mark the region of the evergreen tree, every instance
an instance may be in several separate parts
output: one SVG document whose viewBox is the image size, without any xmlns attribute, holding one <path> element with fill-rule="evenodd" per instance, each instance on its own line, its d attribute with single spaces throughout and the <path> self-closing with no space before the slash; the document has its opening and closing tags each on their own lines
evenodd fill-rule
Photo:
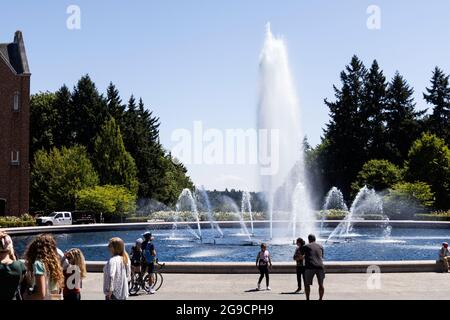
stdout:
<svg viewBox="0 0 450 320">
<path fill-rule="evenodd" d="M 30 158 L 33 159 L 35 153 L 40 149 L 49 150 L 55 146 L 55 142 L 56 138 L 54 129 L 58 121 L 58 116 L 57 109 L 53 107 L 56 97 L 54 93 L 46 92 L 37 94 L 31 96 L 30 103 Z"/>
<path fill-rule="evenodd" d="M 433 112 L 429 117 L 427 123 L 427 127 L 431 129 L 431 132 L 444 139 L 448 145 L 450 142 L 450 94 L 449 75 L 446 75 L 440 68 L 436 67 L 433 73 L 430 88 L 426 88 L 427 93 L 424 93 L 424 98 L 428 104 L 433 105 Z"/>
<path fill-rule="evenodd" d="M 325 104 L 329 107 L 331 120 L 327 125 L 323 141 L 325 141 L 323 154 L 324 168 L 324 177 L 326 177 L 328 186 L 337 186 L 348 196 L 351 191 L 351 183 L 354 181 L 366 158 L 365 152 L 366 142 L 360 112 L 365 95 L 364 83 L 367 76 L 367 71 L 363 64 L 358 57 L 354 56 L 351 62 L 341 74 L 342 89 L 338 89 L 335 85 L 334 87 L 336 101 L 332 102 L 325 100 Z"/>
<path fill-rule="evenodd" d="M 73 123 L 74 129 L 74 138 L 77 144 L 80 144 L 86 146 L 89 153 L 92 153 L 94 149 L 94 140 L 101 127 L 107 119 L 107 110 L 106 101 L 98 91 L 95 85 L 88 75 L 84 75 L 77 83 L 72 94 L 72 99 L 74 111 Z"/>
<path fill-rule="evenodd" d="M 375 59 L 370 69 L 365 80 L 365 91 L 363 103 L 362 103 L 360 112 L 361 120 L 363 127 L 363 132 L 366 143 L 367 156 L 366 160 L 373 159 L 384 159 L 386 152 L 386 136 L 385 117 L 387 85 L 386 78 Z"/>
<path fill-rule="evenodd" d="M 120 130 L 114 118 L 110 118 L 103 126 L 95 139 L 94 146 L 94 164 L 99 175 L 101 184 L 106 185 L 121 185 L 125 187 L 134 194 L 136 194 L 138 186 L 138 182 L 136 176 L 137 171 L 135 162 L 131 155 L 126 151 Z"/>
<path fill-rule="evenodd" d="M 416 105 L 413 98 L 414 90 L 410 87 L 405 79 L 397 72 L 389 85 L 387 93 L 387 109 L 386 116 L 387 128 L 386 139 L 387 137 L 388 153 L 387 158 L 399 165 L 403 163 L 407 156 L 413 142 L 419 138 L 421 128 L 420 119 L 426 111 L 415 111 Z"/>
<path fill-rule="evenodd" d="M 56 124 L 55 133 L 56 135 L 55 146 L 59 148 L 63 146 L 70 147 L 76 145 L 75 136 L 75 125 L 74 120 L 75 114 L 74 105 L 72 101 L 71 93 L 69 89 L 65 84 L 55 93 L 55 99 L 53 107 L 58 114 L 58 123 Z"/>
<path fill-rule="evenodd" d="M 118 90 L 112 82 L 110 82 L 109 87 L 108 85 L 106 96 L 107 96 L 106 101 L 107 99 L 107 107 L 109 115 L 113 117 L 116 121 L 116 123 L 120 125 L 120 126 L 123 131 L 124 121 L 124 115 L 126 106 L 123 104 L 119 94 Z"/>
</svg>

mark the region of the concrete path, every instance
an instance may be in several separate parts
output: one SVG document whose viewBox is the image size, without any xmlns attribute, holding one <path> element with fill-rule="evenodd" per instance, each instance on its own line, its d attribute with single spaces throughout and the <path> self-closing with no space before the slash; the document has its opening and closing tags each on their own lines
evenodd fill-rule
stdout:
<svg viewBox="0 0 450 320">
<path fill-rule="evenodd" d="M 198 274 L 194 275 L 178 274 L 165 274 L 163 286 L 157 294 L 151 296 L 143 294 L 136 297 L 130 297 L 130 300 L 260 300 L 268 299 L 273 300 L 305 300 L 304 295 L 295 295 L 290 293 L 296 288 L 296 280 L 295 275 L 271 275 L 271 292 L 264 291 L 258 292 L 253 291 L 256 286 L 258 275 L 254 274 L 248 275 L 220 275 Z M 450 274 L 434 273 L 404 273 L 400 274 L 381 274 L 379 280 L 370 277 L 366 274 L 328 274 L 325 284 L 326 291 L 325 298 L 331 300 L 403 300 L 450 299 Z M 102 300 L 103 275 L 99 273 L 90 273 L 83 283 L 82 299 L 87 300 Z M 318 299 L 316 284 L 312 289 L 312 299 Z"/>
</svg>

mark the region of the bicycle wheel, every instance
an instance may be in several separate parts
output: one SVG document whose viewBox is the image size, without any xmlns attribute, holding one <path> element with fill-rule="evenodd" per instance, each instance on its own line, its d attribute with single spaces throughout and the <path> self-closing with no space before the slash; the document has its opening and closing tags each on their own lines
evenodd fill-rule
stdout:
<svg viewBox="0 0 450 320">
<path fill-rule="evenodd" d="M 137 295 L 141 288 L 140 281 L 139 282 L 140 275 L 138 274 L 134 274 L 131 278 L 130 282 L 129 283 L 129 294 L 133 296 L 136 295 Z"/>
<path fill-rule="evenodd" d="M 152 287 L 151 287 L 149 283 L 149 279 L 151 275 L 152 274 L 146 274 L 143 281 L 143 289 L 148 293 L 150 293 Z"/>
<path fill-rule="evenodd" d="M 163 275 L 161 273 L 157 272 L 155 274 L 155 282 L 153 287 L 155 291 L 157 291 L 162 287 L 164 280 Z"/>
</svg>

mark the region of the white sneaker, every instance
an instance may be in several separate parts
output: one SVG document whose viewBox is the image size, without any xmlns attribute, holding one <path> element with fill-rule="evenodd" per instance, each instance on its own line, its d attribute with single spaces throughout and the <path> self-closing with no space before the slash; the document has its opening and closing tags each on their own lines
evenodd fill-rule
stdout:
<svg viewBox="0 0 450 320">
<path fill-rule="evenodd" d="M 149 293 L 151 294 L 155 294 L 157 292 L 153 289 L 150 289 Z"/>
<path fill-rule="evenodd" d="M 260 285 L 258 285 L 256 289 L 258 291 L 262 290 L 261 289 Z"/>
<path fill-rule="evenodd" d="M 271 291 L 272 289 L 269 287 L 266 288 L 267 291 Z"/>
</svg>

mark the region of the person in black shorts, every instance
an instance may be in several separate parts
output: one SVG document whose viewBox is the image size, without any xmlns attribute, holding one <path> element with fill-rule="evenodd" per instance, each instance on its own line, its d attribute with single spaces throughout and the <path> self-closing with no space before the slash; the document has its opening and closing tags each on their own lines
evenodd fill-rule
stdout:
<svg viewBox="0 0 450 320">
<path fill-rule="evenodd" d="M 155 291 L 153 288 L 154 279 L 153 275 L 155 270 L 156 250 L 153 242 L 154 238 L 151 232 L 146 232 L 143 234 L 144 240 L 141 247 L 142 248 L 141 265 L 141 272 L 143 276 L 146 272 L 151 276 L 149 277 L 150 293 L 154 295 Z"/>
<path fill-rule="evenodd" d="M 301 252 L 304 256 L 305 264 L 305 289 L 306 299 L 310 301 L 310 287 L 313 283 L 314 276 L 316 275 L 319 286 L 319 296 L 322 301 L 324 294 L 324 287 L 325 271 L 323 262 L 324 250 L 321 245 L 316 243 L 316 237 L 313 235 L 309 235 L 308 238 L 309 244 L 303 246 Z"/>
</svg>

